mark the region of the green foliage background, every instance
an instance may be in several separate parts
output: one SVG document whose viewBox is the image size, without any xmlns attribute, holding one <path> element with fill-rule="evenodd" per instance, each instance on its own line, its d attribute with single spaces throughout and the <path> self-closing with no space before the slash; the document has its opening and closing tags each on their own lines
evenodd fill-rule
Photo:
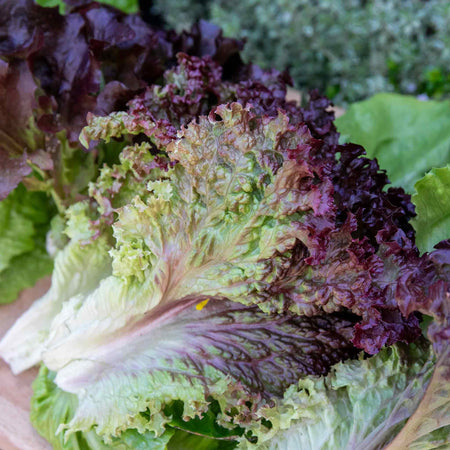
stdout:
<svg viewBox="0 0 450 450">
<path fill-rule="evenodd" d="M 170 26 L 178 30 L 189 27 L 196 19 L 207 19 L 222 27 L 227 36 L 247 38 L 245 57 L 264 67 L 289 68 L 298 89 L 307 90 L 317 87 L 341 105 L 365 98 L 378 92 L 391 91 L 415 95 L 423 93 L 437 98 L 450 94 L 450 35 L 448 28 L 450 21 L 450 3 L 446 0 L 315 0 L 210 0 L 205 2 L 196 0 L 156 0 L 156 8 L 165 18 Z"/>
<path fill-rule="evenodd" d="M 129 14 L 133 13 L 137 13 L 139 8 L 138 4 L 138 0 L 95 0 L 99 3 L 108 4 Z M 64 0 L 35 0 L 37 4 L 38 4 L 44 7 L 54 7 L 58 6 L 60 8 L 60 12 L 64 13 L 66 9 L 66 4 L 65 6 Z"/>
</svg>

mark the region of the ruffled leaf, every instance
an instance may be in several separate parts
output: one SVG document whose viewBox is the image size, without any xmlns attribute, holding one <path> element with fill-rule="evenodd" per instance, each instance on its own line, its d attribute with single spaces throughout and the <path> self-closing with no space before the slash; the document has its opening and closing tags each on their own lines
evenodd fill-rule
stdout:
<svg viewBox="0 0 450 450">
<path fill-rule="evenodd" d="M 273 425 L 270 429 L 255 421 L 253 433 L 258 439 L 258 448 L 283 450 L 293 448 L 301 448 L 307 450 L 319 450 L 343 448 L 363 448 L 372 450 L 384 448 L 395 436 L 418 405 L 423 395 L 423 388 L 429 383 L 433 368 L 433 356 L 428 347 L 424 344 L 417 346 L 413 345 L 408 348 L 401 346 L 384 349 L 377 355 L 369 358 L 337 364 L 327 377 L 303 380 L 288 389 L 282 401 L 273 408 L 263 409 L 258 413 Z"/>
<path fill-rule="evenodd" d="M 69 421 L 72 417 L 77 407 L 78 401 L 76 396 L 63 391 L 56 386 L 54 382 L 55 374 L 50 371 L 43 365 L 33 385 L 33 396 L 31 400 L 31 421 L 40 434 L 48 440 L 55 450 L 105 450 L 109 449 L 122 450 L 165 450 L 167 443 L 173 434 L 173 430 L 167 430 L 164 435 L 157 438 L 150 432 L 142 434 L 132 429 L 128 430 L 121 434 L 120 438 L 115 439 L 107 444 L 97 435 L 94 429 L 83 432 L 78 432 L 71 435 L 66 439 L 64 435 L 56 433 L 59 424 Z"/>
<path fill-rule="evenodd" d="M 99 322 L 103 337 L 97 337 L 94 344 L 92 332 L 87 328 L 65 336 L 55 335 L 56 326 L 46 345 L 43 361 L 57 371 L 55 383 L 66 391 L 78 394 L 79 404 L 73 419 L 60 427 L 71 432 L 78 430 L 86 431 L 95 424 L 98 435 L 115 436 L 128 428 L 136 428 L 142 432 L 148 429 L 161 434 L 166 423 L 175 424 L 164 410 L 174 399 L 184 403 L 182 418 L 186 421 L 206 413 L 213 397 L 221 406 L 223 422 L 242 424 L 251 419 L 250 401 L 253 407 L 266 403 L 273 397 L 280 397 L 286 388 L 300 377 L 310 373 L 325 373 L 330 365 L 343 357 L 352 355 L 354 351 L 346 338 L 353 322 L 337 316 L 306 318 L 284 315 L 267 315 L 255 307 L 247 307 L 222 298 L 194 297 L 179 301 L 168 307 L 154 309 L 138 321 L 130 322 L 114 333 L 105 331 L 106 323 Z M 114 304 L 111 300 L 112 289 L 106 292 L 107 279 L 103 284 L 103 295 L 109 293 L 110 329 L 113 321 L 123 320 L 123 316 L 114 318 Z M 68 311 L 55 320 L 63 325 L 71 321 Z M 107 304 L 100 305 L 97 301 L 97 308 L 109 309 Z M 149 417 L 139 414 L 148 410 Z M 66 354 L 70 346 L 71 355 Z"/>
</svg>

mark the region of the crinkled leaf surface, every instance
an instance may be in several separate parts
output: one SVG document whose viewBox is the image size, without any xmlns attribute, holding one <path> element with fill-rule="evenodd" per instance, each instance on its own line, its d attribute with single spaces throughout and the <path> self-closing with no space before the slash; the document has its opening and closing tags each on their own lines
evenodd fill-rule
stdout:
<svg viewBox="0 0 450 450">
<path fill-rule="evenodd" d="M 46 364 L 59 370 L 54 381 L 64 390 L 78 394 L 80 403 L 72 422 L 61 427 L 71 430 L 85 430 L 96 424 L 98 434 L 115 435 L 128 428 L 150 429 L 160 434 L 170 419 L 161 408 L 171 400 L 184 401 L 183 419 L 187 420 L 207 411 L 209 395 L 220 403 L 225 420 L 246 423 L 248 413 L 244 400 L 251 401 L 255 406 L 274 396 L 280 396 L 287 387 L 304 374 L 313 373 L 352 350 L 344 336 L 352 322 L 335 317 L 298 318 L 287 315 L 266 315 L 256 307 L 247 307 L 225 299 L 216 298 L 194 297 L 177 303 L 166 311 L 154 310 L 135 323 L 124 327 L 114 334 L 103 329 L 103 337 L 94 337 L 91 330 L 78 330 L 62 340 L 49 339 L 43 358 Z M 128 299 L 122 293 L 121 297 L 130 307 L 133 296 L 130 291 Z M 108 293 L 109 299 L 121 286 L 114 285 Z M 150 416 L 146 419 L 139 414 L 149 408 Z M 242 415 L 235 418 L 230 412 L 233 407 Z M 71 344 L 73 348 L 69 358 L 63 356 Z M 107 311 L 108 305 L 97 303 L 97 308 L 102 307 Z M 97 327 L 102 328 L 108 324 L 101 321 Z M 109 322 L 123 320 L 112 316 Z M 68 361 L 61 367 L 62 359 Z"/>
<path fill-rule="evenodd" d="M 422 399 L 424 386 L 428 385 L 433 369 L 434 358 L 427 344 L 412 345 L 408 348 L 402 345 L 391 347 L 370 358 L 344 362 L 336 365 L 327 377 L 316 379 L 312 377 L 301 381 L 287 391 L 279 407 L 263 410 L 262 415 L 272 422 L 270 431 L 261 427 L 262 436 L 256 426 L 254 433 L 260 437 L 260 448 L 283 450 L 297 448 L 307 450 L 344 449 L 348 448 L 377 450 L 385 447 L 397 433 Z M 264 442 L 267 437 L 272 439 Z"/>
<path fill-rule="evenodd" d="M 109 449 L 124 450 L 164 450 L 173 432 L 168 429 L 163 436 L 157 438 L 150 432 L 140 434 L 136 430 L 130 429 L 121 434 L 120 438 L 115 439 L 107 444 L 97 435 L 94 429 L 83 432 L 73 433 L 66 441 L 64 435 L 55 434 L 59 424 L 69 421 L 77 408 L 78 401 L 75 395 L 63 391 L 54 384 L 54 374 L 43 365 L 33 385 L 33 396 L 31 402 L 31 421 L 40 434 L 48 440 L 55 450 L 105 450 Z"/>
<path fill-rule="evenodd" d="M 381 168 L 387 170 L 390 181 L 396 186 L 404 187 L 406 191 L 413 192 L 414 183 L 433 167 L 441 167 L 450 161 L 450 101 L 421 101 L 411 97 L 384 93 L 376 95 L 370 99 L 355 104 L 350 107 L 347 113 L 336 120 L 337 127 L 345 141 L 356 143 L 365 147 L 369 158 L 377 158 Z"/>
<path fill-rule="evenodd" d="M 439 242 L 450 237 L 450 164 L 449 166 L 434 169 L 427 174 L 415 184 L 416 193 L 413 195 L 412 200 L 416 207 L 417 217 L 413 219 L 413 225 L 416 231 L 416 243 L 421 252 L 432 251 L 433 247 Z"/>
</svg>

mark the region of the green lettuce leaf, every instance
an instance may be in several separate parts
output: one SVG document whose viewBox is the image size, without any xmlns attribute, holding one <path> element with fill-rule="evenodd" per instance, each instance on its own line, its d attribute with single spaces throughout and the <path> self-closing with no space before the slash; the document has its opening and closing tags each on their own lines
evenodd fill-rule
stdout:
<svg viewBox="0 0 450 450">
<path fill-rule="evenodd" d="M 130 429 L 121 434 L 120 438 L 115 439 L 106 444 L 96 433 L 94 429 L 83 432 L 72 433 L 67 439 L 61 434 L 56 433 L 59 424 L 70 421 L 77 407 L 78 401 L 77 397 L 58 388 L 54 382 L 54 373 L 48 370 L 45 366 L 41 366 L 39 373 L 33 384 L 33 395 L 31 401 L 31 411 L 30 418 L 32 423 L 42 436 L 53 446 L 54 450 L 105 450 L 109 449 L 122 450 L 164 450 L 173 433 L 170 429 L 165 432 L 163 436 L 157 437 L 151 432 L 140 434 L 136 430 Z"/>
<path fill-rule="evenodd" d="M 326 377 L 319 378 L 309 377 L 288 389 L 282 401 L 274 408 L 262 410 L 258 413 L 271 422 L 272 427 L 269 431 L 255 420 L 253 432 L 258 438 L 258 448 L 276 450 L 300 449 L 307 450 L 315 450 L 357 448 L 372 450 L 381 449 L 393 439 L 422 399 L 424 387 L 429 383 L 433 370 L 434 357 L 428 344 L 421 343 L 408 346 L 398 345 L 383 350 L 375 356 L 337 364 Z"/>
<path fill-rule="evenodd" d="M 24 289 L 31 287 L 40 279 L 50 274 L 53 268 L 53 260 L 48 254 L 45 248 L 36 248 L 31 251 L 13 258 L 8 267 L 0 273 L 0 303 L 9 303 L 17 299 L 20 292 Z"/>
<path fill-rule="evenodd" d="M 19 185 L 6 199 L 0 202 L 0 304 L 10 302 L 16 299 L 21 290 L 31 286 L 40 278 L 51 273 L 53 265 L 52 260 L 45 249 L 46 234 L 49 228 L 51 218 L 55 211 L 53 206 L 44 193 L 40 192 L 28 192 L 23 185 Z"/>
<path fill-rule="evenodd" d="M 184 408 L 183 402 L 177 400 L 165 408 L 165 414 L 172 416 L 168 426 L 177 430 L 171 440 L 171 448 L 182 446 L 185 440 L 192 443 L 193 448 L 197 448 L 196 446 L 208 448 L 208 447 L 224 449 L 225 448 L 234 448 L 237 443 L 236 438 L 244 433 L 244 429 L 238 426 L 233 428 L 232 427 L 226 428 L 217 424 L 217 419 L 221 413 L 221 408 L 219 402 L 213 400 L 202 417 L 196 417 L 188 421 L 183 420 Z"/>
<path fill-rule="evenodd" d="M 221 440 L 209 438 L 195 434 L 184 432 L 180 430 L 176 430 L 173 436 L 168 443 L 167 450 L 184 450 L 188 449 L 203 450 L 231 450 L 236 448 L 238 444 L 236 441 Z"/>
<path fill-rule="evenodd" d="M 413 450 L 431 449 L 443 447 L 447 448 L 450 443 L 450 347 L 447 342 L 446 348 L 441 352 L 436 363 L 432 378 L 417 409 L 389 447 L 388 450 L 400 450 L 406 448 Z"/>
<path fill-rule="evenodd" d="M 445 167 L 433 169 L 415 184 L 416 193 L 412 196 L 412 200 L 416 207 L 417 217 L 413 219 L 412 223 L 416 231 L 416 244 L 421 252 L 432 251 L 434 245 L 443 240 L 449 238 L 450 232 L 450 165 Z"/>
<path fill-rule="evenodd" d="M 7 268 L 12 258 L 23 253 L 31 251 L 34 247 L 34 243 L 33 239 L 34 231 L 33 222 L 24 217 L 20 212 L 20 203 L 14 201 L 13 195 L 0 202 L 0 216 L 1 220 L 0 227 L 0 246 L 1 250 L 0 257 L 0 272 Z"/>
<path fill-rule="evenodd" d="M 389 178 L 393 185 L 403 187 L 406 191 L 413 192 L 414 183 L 433 167 L 440 167 L 450 162 L 450 101 L 421 101 L 411 97 L 394 94 L 378 94 L 367 100 L 356 103 L 350 107 L 347 113 L 337 119 L 335 123 L 344 141 L 356 143 L 363 146 L 370 158 L 377 158 L 381 168 L 387 170 Z"/>
<path fill-rule="evenodd" d="M 54 318 L 61 310 L 64 302 L 73 296 L 86 294 L 95 288 L 100 278 L 111 272 L 111 261 L 107 252 L 108 246 L 104 237 L 95 241 L 90 245 L 83 245 L 75 239 L 70 243 L 56 256 L 51 288 L 43 297 L 33 303 L 26 313 L 19 318 L 14 325 L 6 334 L 0 343 L 0 354 L 11 366 L 12 372 L 17 373 L 34 365 L 40 361 L 44 343 L 49 334 L 50 326 Z"/>
</svg>

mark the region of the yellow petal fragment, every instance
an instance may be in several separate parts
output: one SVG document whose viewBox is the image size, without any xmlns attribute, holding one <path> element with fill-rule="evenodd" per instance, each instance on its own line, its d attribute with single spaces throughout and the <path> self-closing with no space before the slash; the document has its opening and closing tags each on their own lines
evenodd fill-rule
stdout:
<svg viewBox="0 0 450 450">
<path fill-rule="evenodd" d="M 207 298 L 196 305 L 196 309 L 200 311 L 201 310 L 204 308 L 210 299 L 208 298 Z"/>
</svg>

